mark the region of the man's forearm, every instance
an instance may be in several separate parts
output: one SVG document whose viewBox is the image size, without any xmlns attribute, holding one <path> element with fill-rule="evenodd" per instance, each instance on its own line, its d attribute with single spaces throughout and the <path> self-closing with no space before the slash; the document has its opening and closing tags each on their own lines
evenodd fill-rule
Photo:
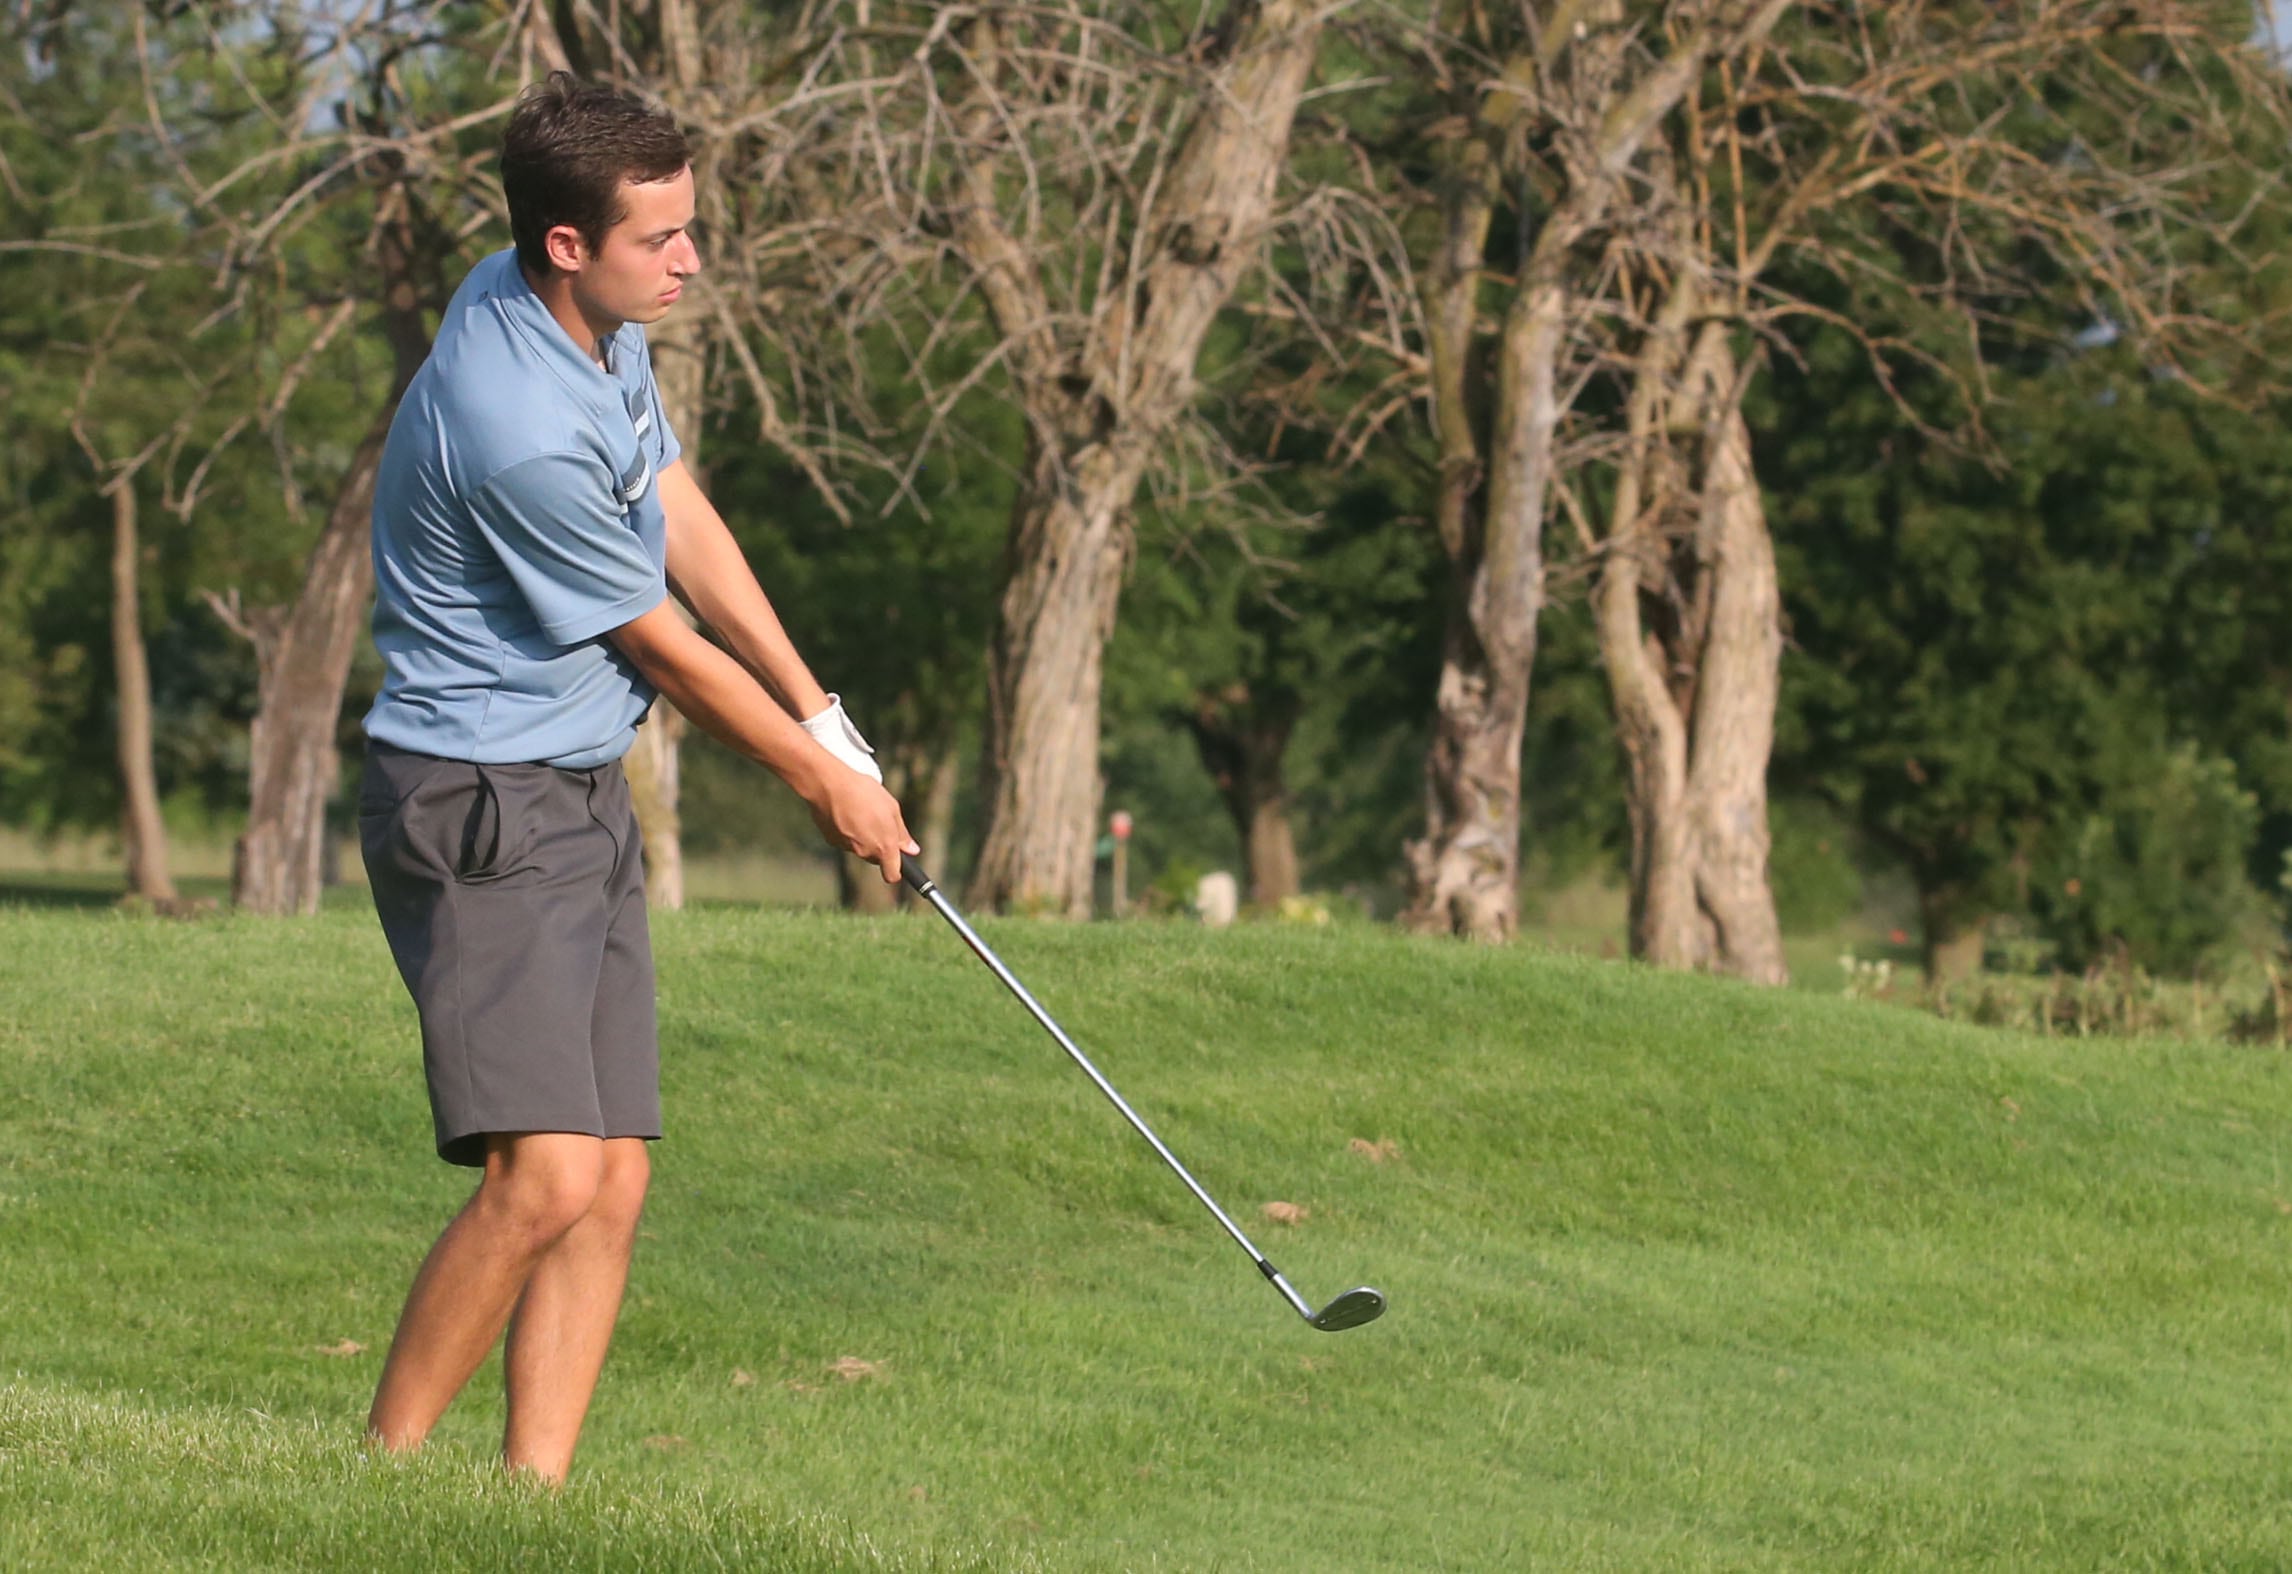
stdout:
<svg viewBox="0 0 2292 1574">
<path fill-rule="evenodd" d="M 614 640 L 650 683 L 686 718 L 731 748 L 777 774 L 808 802 L 817 802 L 823 770 L 837 767 L 828 755 L 790 716 L 784 696 L 777 706 L 761 703 L 751 672 L 689 628 L 665 604 L 614 633 Z"/>
<path fill-rule="evenodd" d="M 796 650 L 761 589 L 742 595 L 742 585 L 727 586 L 725 577 L 695 575 L 689 583 L 679 582 L 679 599 L 720 638 L 734 657 L 794 719 L 811 718 L 828 706 L 827 694 Z M 738 566 L 738 577 L 752 587 L 753 578 L 742 561 Z"/>
<path fill-rule="evenodd" d="M 677 598 L 720 638 L 733 655 L 782 707 L 799 720 L 814 716 L 827 707 L 827 695 L 797 651 L 725 524 L 680 464 L 662 475 L 663 503 L 668 512 L 668 578 Z"/>
<path fill-rule="evenodd" d="M 710 734 L 783 778 L 805 801 L 829 846 L 858 855 L 879 867 L 887 884 L 899 882 L 903 857 L 919 851 L 894 798 L 875 780 L 838 760 L 762 690 L 748 670 L 686 625 L 674 606 L 665 601 L 610 634 L 614 643 L 679 711 Z"/>
</svg>

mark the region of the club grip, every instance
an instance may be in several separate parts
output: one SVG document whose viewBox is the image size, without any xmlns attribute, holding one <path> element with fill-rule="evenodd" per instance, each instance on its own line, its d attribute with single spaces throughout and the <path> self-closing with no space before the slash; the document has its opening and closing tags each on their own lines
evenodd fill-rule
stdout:
<svg viewBox="0 0 2292 1574">
<path fill-rule="evenodd" d="M 902 872 L 905 882 L 920 896 L 927 896 L 935 886 L 916 856 L 902 852 Z"/>
</svg>

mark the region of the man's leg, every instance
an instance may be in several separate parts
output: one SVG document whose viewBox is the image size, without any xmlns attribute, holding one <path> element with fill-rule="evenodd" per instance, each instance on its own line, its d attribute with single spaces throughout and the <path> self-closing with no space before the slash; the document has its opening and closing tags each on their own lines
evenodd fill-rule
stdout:
<svg viewBox="0 0 2292 1574">
<path fill-rule="evenodd" d="M 606 1139 L 602 1177 L 588 1213 L 549 1248 L 534 1268 L 515 1309 L 505 1356 L 508 1402 L 503 1458 L 511 1469 L 528 1469 L 546 1480 L 562 1481 L 568 1469 L 617 1317 L 649 1177 L 648 1145 L 641 1138 Z"/>
<path fill-rule="evenodd" d="M 368 1422 L 368 1435 L 392 1451 L 418 1447 L 491 1348 L 542 1258 L 584 1219 L 597 1201 L 607 1166 L 603 1139 L 569 1132 L 490 1135 L 483 1178 L 474 1196 L 441 1235 L 418 1271 L 392 1343 Z"/>
</svg>

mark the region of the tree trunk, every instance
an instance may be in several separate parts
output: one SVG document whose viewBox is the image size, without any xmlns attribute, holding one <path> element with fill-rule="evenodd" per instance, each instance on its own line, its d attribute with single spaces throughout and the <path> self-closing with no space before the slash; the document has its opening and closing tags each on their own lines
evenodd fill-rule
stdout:
<svg viewBox="0 0 2292 1574">
<path fill-rule="evenodd" d="M 1629 949 L 1633 956 L 1683 970 L 1703 966 L 1716 948 L 1712 927 L 1696 902 L 1693 821 L 1686 809 L 1689 740 L 1681 708 L 1667 686 L 1664 643 L 1641 628 L 1638 603 L 1642 593 L 1642 569 L 1629 553 L 1612 551 L 1598 588 L 1597 622 L 1625 764 L 1630 843 Z"/>
<path fill-rule="evenodd" d="M 982 763 L 987 830 L 967 895 L 972 905 L 1089 917 L 1101 782 L 1097 759 L 1102 658 L 1132 547 L 1129 507 L 1146 462 L 1194 398 L 1196 365 L 1206 334 L 1246 271 L 1257 264 L 1300 95 L 1317 51 L 1324 14 L 1308 0 L 1255 0 L 1237 6 L 1217 46 L 1225 58 L 1166 174 L 1121 246 L 1138 265 L 1110 278 L 1078 343 L 1058 324 L 1037 269 L 998 220 L 990 155 L 967 169 L 969 199 L 951 218 L 951 234 L 969 262 L 1006 345 L 1030 420 L 1028 471 L 1014 506 L 1006 585 L 990 650 L 987 734 Z M 975 107 L 973 145 L 993 149 L 998 135 L 990 105 Z"/>
<path fill-rule="evenodd" d="M 1292 696 L 1279 696 L 1273 701 L 1255 700 L 1246 685 L 1238 684 L 1220 694 L 1204 695 L 1185 719 L 1201 760 L 1216 784 L 1240 839 L 1248 872 L 1248 901 L 1261 908 L 1272 908 L 1301 889 L 1283 762 L 1296 719 Z"/>
<path fill-rule="evenodd" d="M 1285 899 L 1300 894 L 1301 884 L 1293 827 L 1288 812 L 1286 792 L 1276 781 L 1275 790 L 1259 799 L 1245 832 L 1251 901 L 1264 908 L 1275 908 Z"/>
<path fill-rule="evenodd" d="M 1413 891 L 1402 921 L 1411 928 L 1492 942 L 1509 939 L 1518 924 L 1521 752 L 1540 614 L 1545 600 L 1542 523 L 1562 402 L 1556 375 L 1565 332 L 1567 294 L 1553 277 L 1562 247 L 1539 257 L 1544 278 L 1531 281 L 1514 297 L 1497 348 L 1497 389 L 1484 472 L 1476 449 L 1445 453 L 1437 520 L 1452 569 L 1433 742 L 1426 761 L 1426 834 L 1407 848 Z M 1461 369 L 1467 350 L 1460 344 L 1443 357 L 1457 367 L 1452 403 L 1462 403 Z"/>
<path fill-rule="evenodd" d="M 1770 833 L 1766 782 L 1780 687 L 1781 605 L 1772 541 L 1753 468 L 1749 432 L 1731 388 L 1731 363 L 1720 370 L 1730 376 L 1712 391 L 1727 401 L 1703 484 L 1711 606 L 1697 683 L 1688 801 L 1697 849 L 1697 895 L 1715 930 L 1717 969 L 1767 985 L 1784 985 L 1789 979 L 1769 873 Z"/>
<path fill-rule="evenodd" d="M 933 767 L 918 837 L 928 868 L 945 868 L 951 855 L 956 798 L 960 782 L 961 751 L 951 742 Z"/>
<path fill-rule="evenodd" d="M 1965 885 L 1914 867 L 1922 925 L 1922 963 L 1929 986 L 1956 982 L 1980 972 L 1985 950 L 1987 915 Z"/>
<path fill-rule="evenodd" d="M 344 686 L 373 585 L 369 527 L 375 479 L 397 397 L 395 392 L 363 437 L 308 563 L 295 604 L 274 635 L 258 641 L 259 700 L 250 728 L 250 810 L 247 828 L 235 847 L 232 902 L 244 911 L 274 915 L 309 915 L 319 910 L 327 810 L 340 774 L 337 735 Z"/>
<path fill-rule="evenodd" d="M 1009 577 L 990 654 L 988 728 L 984 762 L 987 828 L 969 890 L 970 904 L 1082 920 L 1091 916 L 1095 834 L 1103 787 L 1099 766 L 1099 712 L 1103 658 L 1132 544 L 1128 507 L 1142 464 L 1098 446 L 1069 460 L 1051 450 L 1038 450 L 1016 503 Z"/>
<path fill-rule="evenodd" d="M 836 855 L 839 905 L 847 911 L 871 915 L 895 912 L 903 886 L 886 883 L 878 866 L 845 851 Z M 890 758 L 879 752 L 877 759 L 883 772 L 885 789 L 901 802 L 904 816 L 907 810 L 913 774 L 906 750 Z"/>
<path fill-rule="evenodd" d="M 920 847 L 920 863 L 938 878 L 945 878 L 961 759 L 958 748 L 950 743 L 934 751 L 928 744 L 911 744 L 896 751 L 884 766 L 886 787 L 899 800 Z M 894 886 L 883 883 L 878 868 L 846 853 L 837 857 L 839 904 L 846 910 L 864 913 L 888 912 L 921 902 L 904 883 Z"/>
<path fill-rule="evenodd" d="M 383 325 L 395 357 L 391 390 L 364 435 L 338 490 L 294 603 L 282 621 L 235 624 L 255 644 L 259 671 L 258 707 L 250 728 L 250 804 L 248 824 L 234 851 L 233 903 L 246 911 L 275 915 L 312 914 L 318 909 L 325 868 L 326 810 L 340 773 L 337 740 L 343 692 L 372 591 L 371 518 L 375 480 L 394 413 L 430 348 L 423 308 L 437 287 L 438 239 L 424 235 L 410 199 L 402 188 L 383 197 L 375 237 L 383 287 Z"/>
<path fill-rule="evenodd" d="M 1450 157 L 1440 242 L 1425 276 L 1431 404 L 1442 464 L 1435 518 L 1452 573 L 1432 744 L 1426 760 L 1426 835 L 1406 848 L 1413 890 L 1402 921 L 1417 929 L 1496 942 L 1517 928 L 1522 741 L 1545 584 L 1542 530 L 1554 478 L 1556 430 L 1572 395 L 1561 374 L 1580 248 L 1600 232 L 1626 188 L 1621 174 L 1696 77 L 1714 38 L 1707 20 L 1646 76 L 1631 81 L 1620 7 L 1561 8 L 1548 17 L 1533 52 L 1506 65 L 1507 92 L 1473 95 L 1456 106 L 1474 127 Z M 1517 150 L 1516 120 L 1532 112 L 1563 128 L 1555 146 L 1566 185 L 1537 228 L 1493 347 L 1494 387 L 1489 396 L 1473 398 L 1487 234 L 1497 195 L 1502 150 Z M 1551 98 L 1532 109 L 1517 83 L 1549 82 Z M 1564 49 L 1577 55 L 1565 71 L 1550 66 Z"/>
<path fill-rule="evenodd" d="M 1752 466 L 1734 359 L 1721 322 L 1706 322 L 1690 356 L 1677 351 L 1686 325 L 1698 312 L 1695 284 L 1682 279 L 1640 354 L 1629 409 L 1630 444 L 1618 481 L 1605 564 L 1596 594 L 1598 632 L 1626 765 L 1631 834 L 1631 950 L 1635 956 L 1677 969 L 1710 967 L 1772 985 L 1788 981 L 1769 880 L 1766 777 L 1779 684 L 1780 604 L 1772 546 Z M 1682 430 L 1704 450 L 1691 481 L 1672 444 Z M 1674 541 L 1666 522 L 1685 516 L 1693 522 L 1685 540 Z"/>
<path fill-rule="evenodd" d="M 936 873 L 948 867 L 953 837 L 955 804 L 961 776 L 962 753 L 956 744 L 949 741 L 931 762 L 919 817 L 910 821 L 922 850 L 923 867 Z M 928 910 L 928 905 L 903 885 L 898 895 L 904 905 Z"/>
<path fill-rule="evenodd" d="M 671 911 L 681 911 L 687 900 L 681 837 L 681 744 L 687 723 L 670 703 L 655 700 L 622 762 L 639 828 L 644 858 L 648 906 Z"/>
<path fill-rule="evenodd" d="M 113 508 L 112 596 L 111 627 L 117 704 L 116 749 L 123 790 L 122 843 L 128 892 L 157 905 L 173 905 L 178 894 L 170 874 L 167 838 L 160 811 L 153 754 L 152 702 L 147 652 L 141 628 L 140 543 L 133 470 L 116 477 L 109 486 Z"/>
<path fill-rule="evenodd" d="M 880 868 L 849 853 L 838 853 L 836 857 L 839 905 L 846 911 L 864 915 L 879 915 L 896 911 L 899 905 L 899 893 L 905 887 L 889 885 L 882 878 Z"/>
</svg>

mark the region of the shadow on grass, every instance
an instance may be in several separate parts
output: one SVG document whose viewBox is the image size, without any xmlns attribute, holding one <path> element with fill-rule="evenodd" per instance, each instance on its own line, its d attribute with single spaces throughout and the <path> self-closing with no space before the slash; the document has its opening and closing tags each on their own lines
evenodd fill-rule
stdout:
<svg viewBox="0 0 2292 1574">
<path fill-rule="evenodd" d="M 93 911 L 119 907 L 126 892 L 123 882 L 114 874 L 90 871 L 46 871 L 13 869 L 0 871 L 0 908 L 12 907 L 51 910 Z M 182 899 L 193 902 L 204 900 L 220 905 L 228 902 L 229 883 L 226 879 L 194 876 L 176 881 Z M 358 902 L 370 901 L 363 887 L 357 889 Z"/>
<path fill-rule="evenodd" d="M 120 886 L 75 882 L 63 877 L 47 879 L 37 876 L 0 876 L 0 907 L 20 907 L 44 909 L 100 909 L 117 905 L 122 893 Z"/>
</svg>

